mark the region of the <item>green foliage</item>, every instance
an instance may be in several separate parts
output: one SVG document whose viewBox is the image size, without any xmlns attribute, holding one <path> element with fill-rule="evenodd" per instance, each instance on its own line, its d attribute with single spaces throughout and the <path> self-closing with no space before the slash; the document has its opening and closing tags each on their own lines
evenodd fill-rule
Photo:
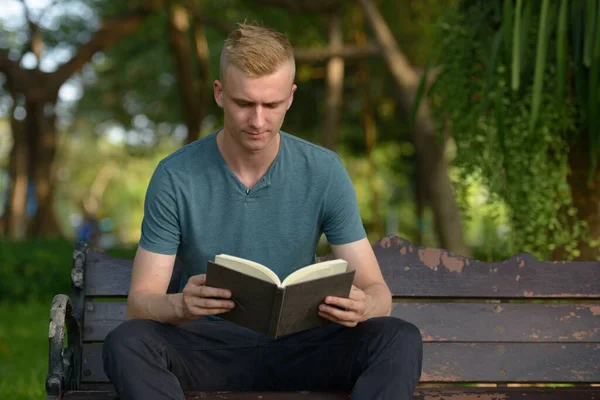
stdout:
<svg viewBox="0 0 600 400">
<path fill-rule="evenodd" d="M 0 277 L 0 301 L 47 301 L 49 305 L 53 295 L 59 293 L 70 293 L 70 274 L 73 245 L 67 241 L 59 240 L 49 240 L 33 239 L 17 243 L 1 239 L 0 244 Z"/>
<path fill-rule="evenodd" d="M 494 3 L 470 5 L 451 11 L 440 23 L 439 63 L 442 71 L 432 90 L 432 104 L 441 128 L 449 127 L 457 146 L 455 165 L 459 167 L 458 183 L 460 198 L 464 200 L 470 177 L 476 175 L 489 190 L 488 202 L 507 205 L 509 252 L 528 251 L 546 260 L 557 246 L 564 246 L 571 257 L 577 255 L 576 242 L 585 232 L 585 224 L 581 222 L 571 223 L 575 212 L 566 178 L 569 171 L 567 154 L 568 138 L 574 136 L 578 127 L 577 105 L 571 96 L 563 99 L 557 97 L 556 63 L 545 62 L 546 55 L 538 50 L 547 47 L 549 18 L 546 13 L 540 21 L 539 10 L 519 12 L 522 1 L 517 1 L 516 20 L 506 25 L 497 18 Z M 509 39 L 515 44 L 511 51 L 502 51 L 502 41 Z M 507 33 L 518 34 L 521 30 L 521 37 L 516 40 Z M 537 34 L 540 24 L 544 30 L 536 42 Z M 513 11 L 504 9 L 504 16 Z M 525 8 L 532 3 L 526 0 Z"/>
<path fill-rule="evenodd" d="M 71 279 L 70 274 L 72 263 L 72 256 L 74 243 L 70 241 L 57 239 L 33 239 L 21 242 L 11 242 L 5 239 L 0 239 L 0 298 L 0 303 L 7 301 L 15 303 L 22 302 L 39 301 L 46 302 L 50 305 L 53 296 L 60 293 L 71 295 Z M 116 248 L 108 251 L 113 257 L 133 259 L 135 249 L 130 248 Z"/>
</svg>

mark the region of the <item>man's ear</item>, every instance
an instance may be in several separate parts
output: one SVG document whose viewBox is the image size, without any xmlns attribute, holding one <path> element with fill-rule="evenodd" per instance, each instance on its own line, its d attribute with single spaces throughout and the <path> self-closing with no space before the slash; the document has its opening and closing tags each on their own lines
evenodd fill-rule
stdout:
<svg viewBox="0 0 600 400">
<path fill-rule="evenodd" d="M 217 80 L 215 80 L 213 84 L 214 93 L 214 97 L 216 102 L 218 106 L 222 108 L 223 106 L 223 85 L 221 81 Z"/>
<path fill-rule="evenodd" d="M 291 93 L 289 98 L 288 103 L 286 110 L 289 110 L 293 102 L 294 93 L 298 87 L 294 84 L 293 83 Z"/>
</svg>

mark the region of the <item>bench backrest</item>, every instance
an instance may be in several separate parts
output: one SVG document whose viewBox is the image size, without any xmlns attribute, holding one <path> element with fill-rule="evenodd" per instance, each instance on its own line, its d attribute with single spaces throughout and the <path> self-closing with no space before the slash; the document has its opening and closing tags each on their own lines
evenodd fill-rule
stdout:
<svg viewBox="0 0 600 400">
<path fill-rule="evenodd" d="M 384 276 L 394 296 L 393 316 L 412 322 L 420 328 L 424 342 L 424 363 L 421 383 L 600 383 L 600 262 L 542 262 L 524 252 L 502 262 L 488 263 L 462 257 L 440 249 L 417 247 L 398 237 L 390 236 L 375 243 L 373 247 Z M 73 305 L 75 314 L 83 323 L 82 386 L 95 387 L 108 381 L 102 370 L 101 344 L 107 334 L 124 320 L 132 260 L 115 259 L 103 252 L 92 250 L 79 243 L 74 253 L 73 274 Z M 180 271 L 177 265 L 169 291 L 177 290 Z"/>
</svg>

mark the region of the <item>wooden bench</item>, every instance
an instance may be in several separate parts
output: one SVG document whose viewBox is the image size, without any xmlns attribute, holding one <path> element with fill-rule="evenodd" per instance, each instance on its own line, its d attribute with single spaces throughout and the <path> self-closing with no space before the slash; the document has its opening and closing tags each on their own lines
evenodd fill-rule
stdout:
<svg viewBox="0 0 600 400">
<path fill-rule="evenodd" d="M 394 296 L 393 316 L 413 322 L 420 328 L 424 342 L 424 357 L 422 378 L 413 399 L 518 399 L 522 400 L 543 399 L 600 399 L 600 262 L 540 262 L 528 253 L 521 253 L 504 262 L 487 263 L 461 257 L 440 249 L 416 247 L 401 238 L 389 236 L 373 245 L 386 280 Z M 101 356 L 102 342 L 107 334 L 124 320 L 132 260 L 116 259 L 78 243 L 74 251 L 72 270 L 72 296 L 61 294 L 54 297 L 51 310 L 49 336 L 49 371 L 46 383 L 48 399 L 116 399 L 115 394 L 103 371 Z M 348 399 L 348 393 L 244 393 L 227 392 L 213 393 L 187 393 L 187 399 Z M 177 264 L 169 291 L 176 290 L 181 270 Z M 569 384 L 550 387 L 539 385 L 548 383 Z M 464 386 L 482 383 L 485 387 Z"/>
</svg>

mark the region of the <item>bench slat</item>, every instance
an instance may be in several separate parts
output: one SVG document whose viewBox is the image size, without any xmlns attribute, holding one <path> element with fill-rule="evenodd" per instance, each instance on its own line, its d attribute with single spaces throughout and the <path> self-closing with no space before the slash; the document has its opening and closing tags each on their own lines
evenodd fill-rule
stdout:
<svg viewBox="0 0 600 400">
<path fill-rule="evenodd" d="M 418 247 L 403 239 L 394 236 L 385 238 L 375 243 L 373 247 L 385 278 L 393 294 L 400 297 L 435 297 L 500 298 L 585 298 L 600 299 L 600 262 L 555 263 L 539 261 L 529 254 L 522 253 L 502 262 L 490 263 L 482 262 L 455 255 L 442 249 Z M 86 296 L 124 296 L 128 293 L 132 260 L 114 259 L 105 253 L 89 249 L 86 266 L 85 281 Z M 562 273 L 565 268 L 569 268 L 569 274 Z"/>
<path fill-rule="evenodd" d="M 241 392 L 237 393 L 233 392 L 186 392 L 186 399 L 193 400 L 201 399 L 208 400 L 248 400 L 252 399 L 257 400 L 343 400 L 348 400 L 350 396 L 346 393 L 292 392 Z M 111 392 L 85 392 L 74 392 L 66 393 L 63 397 L 64 400 L 118 400 L 117 396 Z"/>
<path fill-rule="evenodd" d="M 600 305 L 588 304 L 537 304 L 449 303 L 402 302 L 394 304 L 392 315 L 411 322 L 420 328 L 425 341 L 440 341 L 533 342 L 600 342 Z M 107 334 L 119 325 L 125 318 L 126 302 L 104 302 L 87 300 L 86 304 L 85 323 L 83 331 L 83 341 L 103 341 Z"/>
<path fill-rule="evenodd" d="M 521 253 L 505 261 L 490 263 L 477 261 L 453 254 L 441 249 L 417 247 L 405 240 L 397 237 L 387 237 L 375 243 L 373 247 L 384 276 L 393 294 L 400 297 L 456 297 L 479 298 L 544 298 L 548 297 L 567 298 L 600 298 L 600 262 L 549 262 L 539 261 L 529 253 Z M 569 274 L 564 273 L 565 268 L 569 268 Z"/>
<path fill-rule="evenodd" d="M 133 260 L 129 259 L 120 259 L 114 258 L 107 254 L 99 251 L 90 249 L 88 250 L 85 268 L 85 294 L 88 296 L 125 296 L 128 294 L 130 282 Z"/>
<path fill-rule="evenodd" d="M 441 400 L 445 399 L 464 400 L 498 399 L 509 400 L 566 400 L 600 400 L 600 388 L 595 389 L 561 388 L 546 389 L 538 388 L 443 388 L 439 389 L 429 388 L 417 388 L 414 395 L 413 400 Z M 348 399 L 348 394 L 322 393 L 297 393 L 263 392 L 237 393 L 233 392 L 186 392 L 186 399 L 227 400 L 248 400 L 252 399 L 273 400 L 305 400 L 309 398 L 313 400 L 327 400 Z M 116 394 L 109 392 L 68 392 L 62 397 L 66 400 L 117 400 Z"/>
<path fill-rule="evenodd" d="M 423 370 L 421 383 L 432 382 L 491 382 L 495 381 L 510 382 L 600 382 L 600 344 L 584 343 L 424 343 L 424 351 Z M 108 382 L 102 367 L 101 343 L 84 344 L 83 353 L 82 382 Z"/>
<path fill-rule="evenodd" d="M 600 304 L 552 304 L 480 303 L 450 302 L 446 303 L 398 302 L 393 305 L 392 316 L 413 322 L 421 331 L 424 341 L 487 342 L 600 342 Z"/>
</svg>

